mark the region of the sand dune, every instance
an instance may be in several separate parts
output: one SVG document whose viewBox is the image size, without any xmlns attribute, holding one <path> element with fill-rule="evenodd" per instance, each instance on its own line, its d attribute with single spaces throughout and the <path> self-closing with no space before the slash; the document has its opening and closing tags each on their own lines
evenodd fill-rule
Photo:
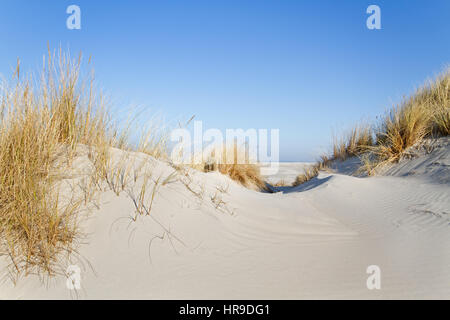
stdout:
<svg viewBox="0 0 450 320">
<path fill-rule="evenodd" d="M 82 224 L 83 235 L 77 247 L 79 254 L 72 256 L 60 266 L 63 272 L 68 265 L 78 265 L 81 270 L 81 290 L 69 290 L 66 285 L 67 278 L 63 275 L 43 279 L 33 275 L 21 279 L 14 287 L 7 274 L 2 278 L 0 299 L 71 299 L 75 298 L 100 299 L 256 299 L 346 298 L 367 299 L 392 298 L 450 298 L 450 187 L 447 180 L 429 178 L 436 176 L 424 168 L 436 162 L 435 154 L 424 155 L 421 161 L 401 163 L 383 176 L 362 178 L 336 173 L 320 173 L 317 178 L 295 188 L 279 188 L 279 192 L 271 194 L 246 189 L 221 174 L 192 171 L 172 177 L 174 170 L 171 166 L 142 154 L 127 154 L 115 149 L 115 158 L 120 159 L 125 155 L 135 163 L 134 170 L 145 160 L 154 179 L 169 177 L 167 183 L 158 189 L 150 215 L 138 216 L 134 222 L 135 207 L 130 197 L 144 181 L 140 176 L 128 191 L 117 195 L 112 191 L 101 192 L 97 207 L 88 213 Z M 367 277 L 366 268 L 375 264 L 381 269 L 381 290 L 369 290 L 366 285 Z M 448 165 L 450 148 L 447 142 L 440 150 L 441 174 L 448 176 Z M 88 159 L 81 157 L 76 165 L 80 175 L 64 182 L 72 186 L 89 166 Z M 272 177 L 272 182 L 288 176 L 286 168 L 279 177 Z M 421 174 L 406 174 L 411 165 Z"/>
</svg>

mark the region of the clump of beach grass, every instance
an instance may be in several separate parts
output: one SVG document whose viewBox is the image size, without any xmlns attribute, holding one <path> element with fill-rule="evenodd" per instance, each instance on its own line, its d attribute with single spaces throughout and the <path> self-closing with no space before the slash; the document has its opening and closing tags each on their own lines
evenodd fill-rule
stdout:
<svg viewBox="0 0 450 320">
<path fill-rule="evenodd" d="M 366 125 L 359 125 L 352 128 L 348 134 L 344 135 L 340 139 L 335 138 L 333 147 L 332 160 L 339 160 L 343 161 L 350 157 L 357 156 L 362 154 L 367 151 L 369 147 L 373 145 L 373 134 L 372 130 L 370 126 L 365 124 Z"/>
<path fill-rule="evenodd" d="M 71 250 L 71 244 L 77 232 L 76 212 L 81 202 L 76 201 L 61 207 L 56 186 L 58 179 L 58 171 L 54 167 L 61 150 L 68 159 L 72 156 L 78 143 L 104 143 L 107 135 L 107 123 L 101 107 L 96 105 L 90 90 L 87 98 L 81 94 L 80 88 L 77 84 L 79 76 L 79 60 L 74 62 L 67 56 L 61 54 L 56 63 L 50 54 L 37 86 L 31 76 L 22 77 L 19 62 L 11 85 L 2 84 L 0 111 L 0 221 L 1 253 L 9 255 L 13 268 L 16 272 L 41 270 L 51 273 L 59 252 Z"/>
<path fill-rule="evenodd" d="M 450 132 L 450 70 L 449 68 L 434 80 L 429 82 L 399 104 L 388 111 L 382 119 L 379 127 L 375 130 L 376 142 L 369 150 L 372 155 L 372 160 L 366 164 L 369 174 L 374 174 L 376 169 L 386 164 L 397 162 L 406 151 L 409 148 L 421 143 L 424 138 L 432 137 L 447 136 Z"/>
<path fill-rule="evenodd" d="M 445 136 L 450 135 L 450 67 L 443 72 L 420 88 L 412 95 L 386 112 L 377 125 L 371 126 L 364 124 L 356 126 L 346 135 L 334 140 L 331 156 L 324 156 L 314 165 L 304 170 L 306 171 L 298 176 L 294 185 L 298 185 L 306 182 L 317 176 L 320 170 L 327 167 L 332 161 L 344 161 L 351 157 L 359 157 L 362 163 L 360 170 L 374 176 L 379 168 L 387 164 L 398 162 L 408 149 L 421 143 L 425 138 Z"/>
<path fill-rule="evenodd" d="M 16 70 L 11 81 L 2 83 L 0 94 L 0 254 L 10 257 L 10 270 L 17 275 L 33 273 L 46 273 L 50 275 L 55 274 L 62 253 L 73 253 L 73 242 L 78 234 L 79 212 L 82 206 L 90 199 L 94 189 L 100 186 L 103 180 L 113 184 L 115 192 L 124 189 L 124 172 L 117 172 L 115 180 L 110 178 L 110 148 L 115 147 L 128 150 L 134 147 L 129 141 L 127 130 L 118 128 L 111 119 L 103 95 L 95 89 L 92 72 L 87 81 L 82 79 L 81 56 L 73 60 L 68 53 L 52 54 L 49 49 L 48 57 L 44 62 L 43 71 L 36 77 L 23 75 L 18 61 Z M 80 145 L 88 146 L 89 156 L 94 168 L 90 176 L 84 178 L 83 194 L 63 200 L 59 191 L 60 183 L 76 154 Z M 164 152 L 163 140 L 154 140 L 148 133 L 135 149 L 156 156 L 161 156 Z"/>
<path fill-rule="evenodd" d="M 331 156 L 326 154 L 322 155 L 318 161 L 314 164 L 305 168 L 303 172 L 297 176 L 292 186 L 297 186 L 309 181 L 317 176 L 321 170 L 327 170 L 333 161 L 344 161 L 351 157 L 360 156 L 366 152 L 373 144 L 373 132 L 371 128 L 368 124 L 362 124 L 352 128 L 347 134 L 345 134 L 338 138 L 334 138 Z"/>
<path fill-rule="evenodd" d="M 319 161 L 312 165 L 308 166 L 303 169 L 303 173 L 299 174 L 296 178 L 292 185 L 294 187 L 305 183 L 309 181 L 318 176 L 319 172 L 322 170 L 327 170 L 332 159 L 328 158 L 328 156 L 324 155 L 322 155 Z"/>
<path fill-rule="evenodd" d="M 234 180 L 246 187 L 254 188 L 255 187 L 260 190 L 267 190 L 266 184 L 260 173 L 260 166 L 254 159 L 250 159 L 249 154 L 248 146 L 239 146 L 236 142 L 230 146 L 222 146 L 223 150 L 220 155 L 216 155 L 214 150 L 207 157 L 203 157 L 199 164 L 197 163 L 190 165 L 194 168 L 206 172 L 217 171 L 228 176 L 233 180 Z M 198 156 L 193 159 L 197 159 Z"/>
<path fill-rule="evenodd" d="M 297 176 L 292 186 L 297 186 L 309 181 L 317 176 L 321 170 L 327 170 L 333 161 L 344 161 L 349 158 L 356 156 L 360 156 L 366 152 L 373 144 L 373 133 L 371 127 L 365 123 L 352 128 L 349 133 L 345 134 L 338 138 L 334 138 L 331 156 L 326 154 L 322 155 L 318 161 L 314 164 L 305 168 L 302 173 Z"/>
</svg>

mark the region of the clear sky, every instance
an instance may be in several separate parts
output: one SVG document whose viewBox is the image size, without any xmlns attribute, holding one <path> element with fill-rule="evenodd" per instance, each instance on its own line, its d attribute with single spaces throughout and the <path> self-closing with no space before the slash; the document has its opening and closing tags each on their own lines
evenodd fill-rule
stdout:
<svg viewBox="0 0 450 320">
<path fill-rule="evenodd" d="M 39 70 L 48 42 L 52 48 L 69 48 L 73 54 L 81 50 L 85 56 L 92 55 L 98 81 L 119 108 L 137 105 L 162 113 L 166 119 L 186 119 L 195 114 L 197 120 L 202 120 L 205 128 L 279 128 L 281 161 L 310 161 L 329 148 L 332 133 L 341 131 L 363 119 L 372 119 L 443 68 L 450 60 L 450 0 L 409 1 L 403 0 L 340 1 L 226 0 L 139 1 L 103 0 L 42 0 L 38 1 L 0 0 L 0 74 L 9 77 L 19 56 L 25 70 Z M 81 8 L 81 30 L 67 30 L 66 25 L 66 8 L 73 3 Z M 366 7 L 376 3 L 381 9 L 381 30 L 369 30 L 366 26 Z"/>
</svg>

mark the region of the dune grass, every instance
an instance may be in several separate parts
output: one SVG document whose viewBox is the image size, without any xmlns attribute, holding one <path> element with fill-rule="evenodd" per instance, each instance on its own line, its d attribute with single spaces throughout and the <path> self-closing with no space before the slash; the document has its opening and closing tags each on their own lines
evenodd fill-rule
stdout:
<svg viewBox="0 0 450 320">
<path fill-rule="evenodd" d="M 303 173 L 299 174 L 296 178 L 292 185 L 294 187 L 305 183 L 309 181 L 317 176 L 321 170 L 327 170 L 329 165 L 332 160 L 325 155 L 322 155 L 320 160 L 318 161 L 314 164 L 303 169 Z"/>
<path fill-rule="evenodd" d="M 315 164 L 304 169 L 303 173 L 299 174 L 293 184 L 293 186 L 297 186 L 309 181 L 317 176 L 321 170 L 329 169 L 330 164 L 334 161 L 344 161 L 351 157 L 360 156 L 369 150 L 373 145 L 373 132 L 371 128 L 368 124 L 361 124 L 351 129 L 347 134 L 345 134 L 338 138 L 334 136 L 333 143 L 333 148 L 330 156 L 325 154 L 321 156 L 319 160 Z"/>
<path fill-rule="evenodd" d="M 132 143 L 129 135 L 130 129 L 141 129 L 134 122 L 132 115 L 128 124 L 120 128 L 111 118 L 104 97 L 95 87 L 92 72 L 85 78 L 81 65 L 81 56 L 73 60 L 68 53 L 51 54 L 50 50 L 39 76 L 23 76 L 19 61 L 11 81 L 2 83 L 0 90 L 0 255 L 7 255 L 11 261 L 9 270 L 15 277 L 32 273 L 52 275 L 60 271 L 62 253 L 72 254 L 74 249 L 73 244 L 79 233 L 79 214 L 97 191 L 104 191 L 104 186 L 118 195 L 125 190 L 132 178 L 131 164 L 124 160 L 115 165 L 111 157 L 111 148 L 141 152 L 156 158 L 167 158 L 167 132 L 158 132 L 158 124 L 154 123 L 147 128 L 142 128 L 138 143 Z M 88 158 L 92 165 L 92 172 L 87 174 L 80 185 L 81 193 L 68 199 L 63 198 L 60 191 L 61 181 L 70 174 L 70 168 L 81 145 L 88 149 Z M 216 170 L 247 186 L 256 186 L 261 189 L 266 186 L 259 174 L 259 167 L 252 163 L 218 163 L 212 167 L 203 163 L 203 171 Z M 138 214 L 144 209 L 149 214 L 160 183 L 157 179 L 147 208 L 142 205 L 150 175 L 146 173 L 140 194 L 136 201 Z"/>
<path fill-rule="evenodd" d="M 370 175 L 376 174 L 378 168 L 387 164 L 398 162 L 408 149 L 421 143 L 424 138 L 450 135 L 450 69 L 448 68 L 433 81 L 430 81 L 425 85 L 417 90 L 414 94 L 386 112 L 377 125 L 373 126 L 366 124 L 361 124 L 353 128 L 350 133 L 334 139 L 331 156 L 324 155 L 316 164 L 308 168 L 296 178 L 294 186 L 307 182 L 318 175 L 319 171 L 327 167 L 333 161 L 343 161 L 350 157 L 356 156 L 361 158 L 362 164 L 361 170 Z"/>
<path fill-rule="evenodd" d="M 366 125 L 359 125 L 350 130 L 348 134 L 344 135 L 340 138 L 335 138 L 333 146 L 332 160 L 339 160 L 343 161 L 350 157 L 361 155 L 363 153 L 369 149 L 367 148 L 373 145 L 373 135 L 372 130 L 370 126 L 365 124 Z"/>
<path fill-rule="evenodd" d="M 233 146 L 223 147 L 223 151 L 221 155 L 216 156 L 213 151 L 205 160 L 204 157 L 199 164 L 192 164 L 191 166 L 196 169 L 206 172 L 217 171 L 230 177 L 231 179 L 236 181 L 246 187 L 255 187 L 260 190 L 267 190 L 266 184 L 261 175 L 260 174 L 260 165 L 254 160 L 249 158 L 248 148 L 245 146 L 239 146 L 235 143 Z M 194 157 L 195 160 L 198 157 Z"/>
<path fill-rule="evenodd" d="M 266 185 L 260 174 L 260 169 L 258 165 L 250 163 L 240 164 L 233 163 L 233 164 L 217 164 L 217 170 L 224 175 L 228 175 L 231 179 L 236 181 L 247 187 L 251 187 L 254 186 L 261 190 L 266 190 Z"/>
<path fill-rule="evenodd" d="M 318 165 L 314 165 L 307 168 L 305 168 L 303 173 L 298 175 L 296 178 L 296 179 L 293 184 L 293 186 L 297 186 L 305 183 L 309 181 L 317 176 L 320 170 Z"/>
<path fill-rule="evenodd" d="M 82 96 L 77 84 L 79 75 L 79 61 L 73 62 L 63 54 L 56 63 L 50 55 L 37 85 L 31 76 L 22 78 L 18 62 L 12 85 L 3 84 L 1 93 L 0 170 L 0 222 L 1 252 L 9 256 L 16 272 L 29 271 L 35 267 L 51 273 L 58 252 L 63 250 L 70 251 L 70 245 L 77 231 L 76 212 L 80 202 L 76 201 L 62 207 L 55 191 L 55 183 L 58 179 L 58 170 L 54 168 L 56 160 L 62 156 L 70 160 L 78 143 L 105 143 L 107 136 L 107 123 L 102 108 L 96 105 L 91 91 L 88 97 Z"/>
<path fill-rule="evenodd" d="M 72 243 L 78 232 L 78 213 L 81 207 L 89 198 L 92 190 L 105 180 L 119 188 L 119 181 L 114 181 L 108 176 L 109 160 L 109 148 L 116 147 L 128 150 L 134 148 L 129 141 L 126 129 L 119 130 L 111 120 L 103 96 L 96 90 L 91 76 L 81 80 L 81 54 L 76 60 L 60 50 L 58 54 L 49 54 L 42 71 L 37 77 L 22 75 L 19 61 L 12 81 L 2 83 L 0 94 L 0 254 L 10 257 L 10 270 L 18 275 L 24 273 L 54 273 L 61 253 L 72 253 Z M 59 183 L 75 157 L 78 145 L 86 145 L 90 150 L 89 157 L 95 167 L 90 178 L 96 183 L 87 183 L 83 190 L 85 194 L 65 201 L 60 197 Z M 164 152 L 163 140 L 156 140 L 147 133 L 135 149 L 156 156 L 161 156 Z M 122 180 L 120 188 L 124 188 Z"/>
<path fill-rule="evenodd" d="M 402 103 L 388 111 L 375 131 L 376 144 L 368 149 L 373 156 L 370 164 L 367 168 L 369 173 L 373 174 L 377 168 L 385 164 L 397 162 L 408 149 L 422 142 L 424 138 L 431 137 L 447 136 L 450 132 L 450 68 L 433 80 L 419 89 L 410 97 L 404 100 Z"/>
</svg>

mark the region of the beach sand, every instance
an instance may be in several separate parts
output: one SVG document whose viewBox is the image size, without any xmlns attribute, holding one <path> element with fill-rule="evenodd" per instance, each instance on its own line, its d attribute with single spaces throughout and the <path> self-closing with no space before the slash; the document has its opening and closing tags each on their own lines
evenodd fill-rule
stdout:
<svg viewBox="0 0 450 320">
<path fill-rule="evenodd" d="M 70 290 L 67 285 L 67 277 L 63 274 L 48 278 L 31 275 L 20 279 L 15 286 L 5 272 L 0 285 L 0 298 L 5 299 L 306 299 L 348 299 L 371 299 L 450 298 L 450 185 L 443 175 L 449 176 L 450 147 L 445 144 L 429 154 L 419 155 L 415 162 L 402 162 L 383 175 L 363 178 L 341 173 L 321 172 L 317 178 L 295 188 L 282 187 L 275 194 L 249 190 L 217 172 L 204 173 L 193 170 L 172 179 L 158 189 L 150 214 L 136 217 L 135 207 L 129 195 L 138 190 L 144 179 L 138 176 L 128 192 L 117 194 L 110 190 L 99 194 L 97 207 L 85 213 L 80 226 L 82 233 L 76 244 L 77 253 L 61 261 L 62 273 L 71 265 L 80 267 L 80 290 Z M 147 160 L 153 177 L 168 177 L 176 171 L 169 165 L 145 155 L 114 150 L 114 158 L 127 157 L 137 164 Z M 303 164 L 282 164 L 278 175 L 268 181 L 293 180 Z M 367 288 L 368 266 L 379 266 L 381 289 Z M 89 166 L 87 158 L 81 158 L 74 164 L 81 172 Z M 74 185 L 78 178 L 66 179 L 67 185 Z M 0 267 L 5 267 L 8 260 L 2 259 Z"/>
</svg>

